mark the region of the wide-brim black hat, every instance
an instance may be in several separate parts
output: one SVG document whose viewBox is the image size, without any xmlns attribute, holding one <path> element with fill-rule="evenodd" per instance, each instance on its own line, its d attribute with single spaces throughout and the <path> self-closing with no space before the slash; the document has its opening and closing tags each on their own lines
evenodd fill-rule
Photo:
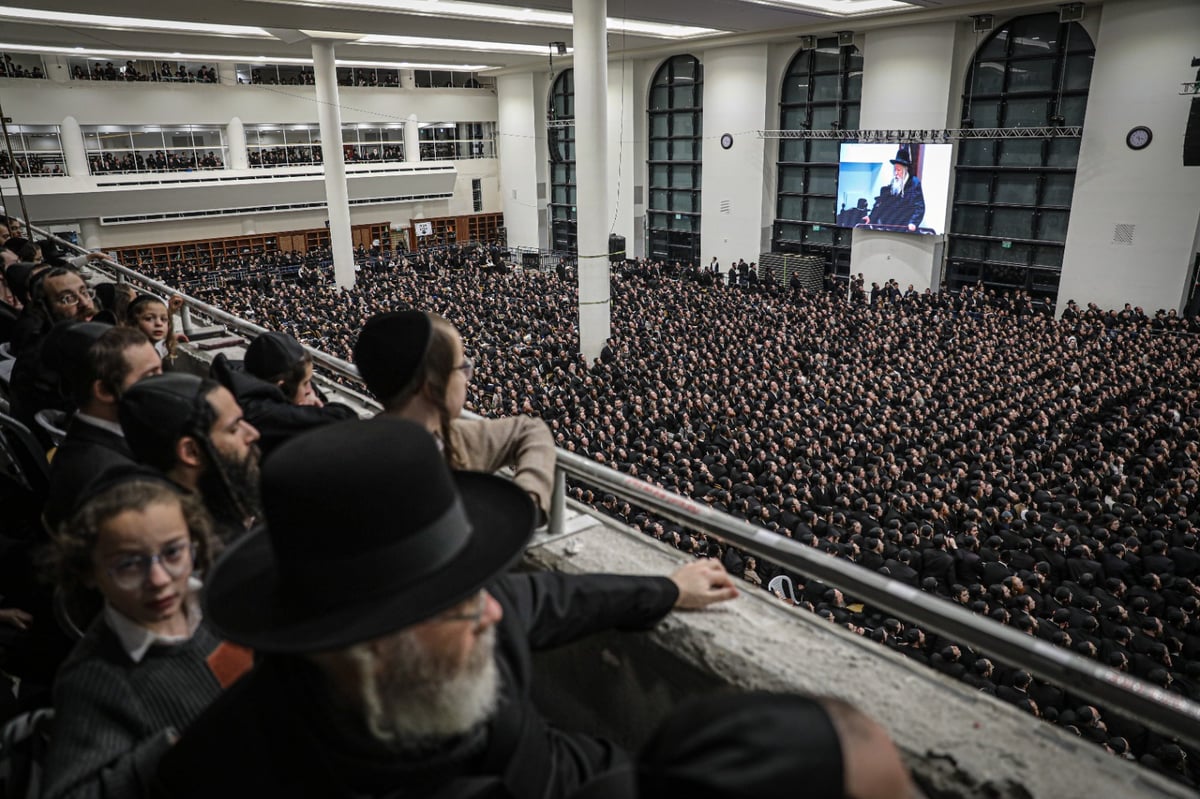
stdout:
<svg viewBox="0 0 1200 799">
<path fill-rule="evenodd" d="M 891 159 L 890 163 L 894 164 L 901 164 L 911 169 L 913 163 L 911 151 L 905 145 L 898 148 L 897 154 L 895 159 Z"/>
<path fill-rule="evenodd" d="M 340 649 L 408 627 L 466 599 L 506 569 L 519 557 L 534 528 L 534 507 L 528 495 L 511 481 L 488 474 L 450 471 L 432 436 L 420 426 L 392 418 L 330 424 L 285 443 L 264 462 L 261 493 L 267 523 L 244 537 L 222 555 L 206 580 L 205 617 L 222 637 L 262 652 L 301 653 Z"/>
</svg>

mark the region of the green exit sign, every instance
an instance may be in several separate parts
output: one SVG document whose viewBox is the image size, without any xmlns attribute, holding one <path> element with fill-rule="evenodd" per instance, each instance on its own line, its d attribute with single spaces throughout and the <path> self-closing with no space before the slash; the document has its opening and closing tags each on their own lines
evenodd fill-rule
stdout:
<svg viewBox="0 0 1200 799">
<path fill-rule="evenodd" d="M 1010 249 L 1014 246 L 1012 241 L 1003 241 L 1000 246 L 1005 249 Z"/>
<path fill-rule="evenodd" d="M 816 232 L 820 231 L 823 228 L 819 225 L 814 225 L 813 227 L 813 231 Z"/>
</svg>

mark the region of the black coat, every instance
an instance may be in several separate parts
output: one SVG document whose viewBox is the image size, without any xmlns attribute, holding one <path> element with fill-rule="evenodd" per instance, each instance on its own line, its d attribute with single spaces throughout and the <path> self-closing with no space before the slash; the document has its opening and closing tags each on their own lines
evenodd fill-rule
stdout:
<svg viewBox="0 0 1200 799">
<path fill-rule="evenodd" d="M 628 756 L 607 741 L 553 729 L 533 706 L 530 696 L 533 675 L 531 652 L 563 645 L 604 629 L 646 629 L 670 611 L 679 593 L 667 578 L 540 573 L 503 576 L 488 587 L 505 611 L 498 626 L 496 657 L 501 683 L 501 705 L 485 731 L 411 760 L 373 744 L 365 734 L 348 733 L 321 686 L 321 675 L 304 658 L 267 657 L 198 718 L 160 762 L 155 795 L 175 799 L 285 796 L 330 799 L 378 797 L 546 797 L 566 796 L 591 777 L 628 763 Z"/>
<path fill-rule="evenodd" d="M 75 418 L 70 424 L 64 442 L 58 449 L 52 462 L 44 518 L 51 531 L 68 518 L 81 498 L 86 487 L 107 470 L 115 466 L 134 464 L 135 460 L 124 437 L 91 423 Z"/>
<path fill-rule="evenodd" d="M 259 446 L 265 455 L 293 436 L 318 426 L 358 417 L 353 409 L 343 404 L 331 403 L 323 407 L 299 406 L 289 401 L 279 387 L 249 374 L 233 369 L 223 354 L 217 354 L 210 371 L 213 377 L 233 393 L 248 423 L 255 427 L 261 435 Z"/>
</svg>

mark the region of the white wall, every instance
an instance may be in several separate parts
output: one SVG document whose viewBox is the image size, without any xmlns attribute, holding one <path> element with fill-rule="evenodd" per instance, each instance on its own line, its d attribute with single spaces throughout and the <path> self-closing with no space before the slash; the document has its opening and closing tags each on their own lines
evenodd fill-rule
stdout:
<svg viewBox="0 0 1200 799">
<path fill-rule="evenodd" d="M 509 245 L 538 247 L 540 241 L 537 190 L 538 159 L 545 157 L 545 143 L 538 149 L 539 133 L 544 127 L 544 112 L 540 97 L 535 91 L 533 74 L 504 75 L 497 78 L 499 117 L 498 123 L 499 183 Z"/>
<path fill-rule="evenodd" d="M 630 151 L 634 164 L 634 178 L 635 194 L 641 188 L 641 202 L 634 204 L 634 231 L 633 247 L 627 239 L 627 250 L 639 258 L 645 257 L 647 251 L 646 230 L 646 216 L 649 200 L 647 159 L 649 155 L 648 140 L 648 115 L 647 110 L 650 85 L 657 70 L 666 58 L 655 57 L 634 62 L 634 95 L 635 107 L 633 111 L 634 139 Z"/>
<path fill-rule="evenodd" d="M 707 265 L 714 255 L 724 267 L 740 258 L 757 261 L 763 216 L 764 141 L 755 132 L 766 127 L 768 46 L 762 44 L 704 50 L 700 55 L 704 67 L 704 126 L 701 211 L 701 264 Z M 733 135 L 733 146 L 728 150 L 721 148 L 720 137 L 726 133 Z"/>
<path fill-rule="evenodd" d="M 952 127 L 950 107 L 955 104 L 951 91 L 955 66 L 956 25 L 953 21 L 868 31 L 863 42 L 864 72 L 860 125 L 861 129 L 920 129 Z M 851 252 L 851 272 L 863 274 L 866 284 L 896 279 L 904 289 L 910 282 L 918 291 L 936 285 L 940 276 L 941 236 L 921 236 L 854 230 Z M 944 230 L 950 215 L 947 206 L 939 220 L 928 220 Z"/>
<path fill-rule="evenodd" d="M 1110 308 L 1128 302 L 1141 306 L 1149 313 L 1158 308 L 1180 308 L 1193 257 L 1200 204 L 1200 167 L 1182 167 L 1182 146 L 1191 100 L 1177 95 L 1180 82 L 1195 78 L 1189 60 L 1197 55 L 1196 35 L 1200 28 L 1200 3 L 1175 0 L 1109 0 L 1103 8 L 1077 175 L 1058 302 L 1060 310 L 1069 298 Z M 1127 132 L 1136 125 L 1150 126 L 1155 136 L 1149 148 L 1135 153 L 1124 144 Z M 1113 243 L 1116 224 L 1135 224 L 1132 247 Z"/>
<path fill-rule="evenodd" d="M 638 141 L 636 119 L 644 114 L 644 103 L 639 97 L 636 88 L 636 65 L 631 59 L 608 62 L 608 98 L 607 105 L 608 135 L 609 199 L 614 206 L 607 217 L 612 228 L 611 232 L 625 238 L 627 257 L 631 257 L 635 250 L 637 234 L 640 228 L 635 222 L 634 199 L 637 161 L 645 159 L 644 144 Z"/>
</svg>

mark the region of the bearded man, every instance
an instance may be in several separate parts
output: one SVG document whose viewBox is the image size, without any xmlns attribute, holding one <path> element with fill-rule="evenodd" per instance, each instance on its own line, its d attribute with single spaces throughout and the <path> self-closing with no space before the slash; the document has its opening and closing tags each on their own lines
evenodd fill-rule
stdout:
<svg viewBox="0 0 1200 799">
<path fill-rule="evenodd" d="M 922 221 L 925 214 L 925 203 L 920 179 L 911 174 L 914 162 L 910 147 L 906 145 L 900 145 L 895 159 L 889 161 L 893 166 L 893 179 L 891 183 L 883 187 L 869 215 L 863 218 L 863 224 L 885 226 L 916 232 Z"/>
<path fill-rule="evenodd" d="M 259 432 L 247 422 L 233 394 L 215 381 L 176 371 L 148 378 L 131 386 L 121 398 L 117 412 L 125 438 L 137 461 L 158 470 L 182 488 L 198 494 L 214 522 L 214 532 L 226 544 L 242 536 L 259 516 Z"/>
<path fill-rule="evenodd" d="M 608 741 L 551 727 L 531 703 L 532 651 L 562 645 L 599 630 L 648 628 L 673 608 L 698 609 L 738 594 L 727 573 L 714 561 L 695 561 L 667 577 L 508 573 L 532 533 L 536 511 L 528 495 L 515 484 L 490 474 L 450 471 L 433 437 L 420 425 L 394 418 L 331 424 L 289 440 L 266 459 L 261 486 L 266 526 L 232 545 L 206 578 L 205 619 L 224 637 L 251 646 L 260 657 L 257 666 L 196 721 L 160 763 L 156 788 L 164 797 L 263 796 L 316 797 L 563 797 L 598 775 L 629 764 L 628 755 Z"/>
</svg>

